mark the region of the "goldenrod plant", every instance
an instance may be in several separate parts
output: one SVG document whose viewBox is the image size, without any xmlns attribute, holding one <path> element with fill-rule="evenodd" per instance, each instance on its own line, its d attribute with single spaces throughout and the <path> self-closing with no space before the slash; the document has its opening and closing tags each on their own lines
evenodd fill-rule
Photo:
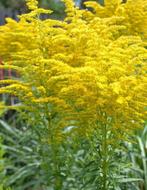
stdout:
<svg viewBox="0 0 147 190">
<path fill-rule="evenodd" d="M 92 7 L 94 11 L 94 12 L 98 17 L 105 18 L 109 18 L 114 16 L 119 17 L 123 17 L 124 24 L 127 28 L 130 34 L 135 35 L 140 35 L 145 38 L 147 37 L 147 28 L 146 24 L 145 24 L 147 20 L 147 16 L 146 12 L 147 6 L 146 0 L 138 0 L 134 1 L 130 0 L 125 1 L 128 3 L 124 3 L 124 1 L 120 0 L 105 0 L 105 6 L 101 6 L 95 2 L 91 1 L 89 1 L 85 3 L 87 7 Z"/>
<path fill-rule="evenodd" d="M 142 126 L 144 122 L 146 112 L 145 108 L 146 104 L 146 60 L 147 54 L 145 38 L 147 34 L 145 29 L 147 18 L 146 8 L 147 4 L 145 0 L 135 0 L 136 8 L 134 8 L 134 0 L 128 0 L 125 4 L 118 0 L 105 0 L 104 7 L 94 2 L 86 2 L 86 6 L 92 8 L 92 11 L 86 10 L 81 10 L 75 6 L 73 0 L 64 0 L 66 8 L 66 18 L 62 21 L 49 19 L 45 20 L 40 20 L 40 15 L 45 14 L 51 14 L 53 11 L 39 8 L 37 0 L 26 0 L 30 13 L 21 15 L 19 23 L 9 18 L 6 25 L 0 27 L 0 55 L 4 61 L 0 68 L 14 70 L 19 73 L 19 78 L 1 80 L 0 84 L 6 85 L 0 89 L 0 93 L 10 94 L 18 97 L 21 103 L 20 105 L 12 106 L 6 105 L 7 108 L 20 110 L 23 113 L 30 124 L 35 125 L 38 132 L 43 143 L 50 145 L 54 162 L 54 168 L 55 180 L 53 181 L 55 190 L 62 189 L 62 184 L 60 178 L 60 171 L 58 156 L 58 146 L 68 139 L 65 131 L 67 127 L 72 126 L 76 132 L 83 137 L 91 139 L 94 134 L 96 134 L 100 157 L 99 176 L 98 183 L 96 189 L 103 190 L 114 189 L 112 177 L 110 170 L 112 160 L 116 149 L 122 140 L 126 140 L 134 131 Z"/>
</svg>

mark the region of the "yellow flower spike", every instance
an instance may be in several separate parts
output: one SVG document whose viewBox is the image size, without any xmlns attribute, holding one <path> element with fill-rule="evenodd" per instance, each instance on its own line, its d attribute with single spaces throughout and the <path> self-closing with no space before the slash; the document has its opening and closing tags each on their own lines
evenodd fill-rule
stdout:
<svg viewBox="0 0 147 190">
<path fill-rule="evenodd" d="M 43 95 L 46 95 L 46 91 L 44 87 L 43 86 L 39 86 L 38 88 L 37 86 L 37 90 Z"/>
<path fill-rule="evenodd" d="M 117 98 L 116 102 L 120 104 L 125 104 L 126 100 L 125 102 L 125 98 L 120 96 L 120 97 Z"/>
<path fill-rule="evenodd" d="M 99 13 L 97 12 L 101 11 L 103 12 L 104 11 L 104 7 L 97 3 L 98 2 L 92 1 L 87 1 L 83 3 L 87 6 L 85 7 L 89 7 L 93 9 L 95 13 Z"/>
<path fill-rule="evenodd" d="M 76 9 L 75 4 L 73 0 L 62 0 L 65 4 L 66 9 L 65 10 L 65 11 L 67 15 L 65 19 L 67 21 L 72 19 L 75 18 L 76 14 L 77 7 Z"/>
<path fill-rule="evenodd" d="M 38 0 L 26 0 L 26 3 L 29 10 L 36 10 L 38 7 Z"/>
</svg>

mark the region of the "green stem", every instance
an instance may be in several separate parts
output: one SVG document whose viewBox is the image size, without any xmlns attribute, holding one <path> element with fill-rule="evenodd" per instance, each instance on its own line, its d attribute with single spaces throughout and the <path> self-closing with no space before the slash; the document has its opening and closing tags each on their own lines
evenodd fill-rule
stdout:
<svg viewBox="0 0 147 190">
<path fill-rule="evenodd" d="M 58 153 L 58 148 L 56 144 L 54 144 L 52 148 L 53 153 L 53 157 L 54 169 L 54 173 L 53 171 L 55 180 L 54 182 L 54 186 L 55 190 L 61 190 L 62 185 L 62 181 L 60 175 L 60 170 L 59 165 L 60 167 L 60 161 L 57 157 Z"/>
<path fill-rule="evenodd" d="M 55 180 L 54 181 L 54 189 L 57 190 L 61 190 L 62 186 L 62 181 L 60 175 L 60 160 L 58 158 L 58 154 L 59 148 L 57 142 L 56 144 L 56 139 L 54 137 L 55 135 L 53 127 L 52 129 L 51 118 L 49 118 L 49 127 L 50 131 L 49 129 L 50 133 L 49 135 L 51 142 L 51 149 L 52 153 L 53 169 L 53 175 L 55 176 L 53 176 Z"/>
<path fill-rule="evenodd" d="M 102 136 L 103 135 L 102 141 L 103 139 L 102 146 L 102 155 L 103 159 L 102 164 L 102 190 L 108 190 L 107 185 L 107 177 L 108 169 L 107 156 L 108 152 L 107 141 L 107 128 L 105 124 L 103 127 L 102 133 L 103 132 Z"/>
</svg>

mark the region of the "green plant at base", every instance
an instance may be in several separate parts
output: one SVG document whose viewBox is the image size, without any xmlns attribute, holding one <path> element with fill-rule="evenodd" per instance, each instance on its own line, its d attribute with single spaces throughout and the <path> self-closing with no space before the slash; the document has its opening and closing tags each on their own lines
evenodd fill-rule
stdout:
<svg viewBox="0 0 147 190">
<path fill-rule="evenodd" d="M 0 186 L 0 190 L 12 190 L 9 188 L 4 188 L 3 184 L 4 184 L 6 180 L 5 167 L 6 163 L 5 165 L 5 160 L 4 156 L 5 152 L 2 144 L 2 140 L 0 137 L 0 184 L 1 182 Z"/>
<path fill-rule="evenodd" d="M 138 132 L 134 138 L 134 140 L 135 142 L 131 144 L 132 143 L 127 144 L 129 152 L 129 158 L 132 164 L 132 166 L 128 172 L 128 175 L 134 175 L 134 177 L 138 178 L 138 182 L 136 186 L 139 188 L 137 189 L 147 189 L 147 154 L 146 150 L 147 134 L 147 126 L 145 126 L 144 130 L 142 130 L 138 131 Z"/>
</svg>

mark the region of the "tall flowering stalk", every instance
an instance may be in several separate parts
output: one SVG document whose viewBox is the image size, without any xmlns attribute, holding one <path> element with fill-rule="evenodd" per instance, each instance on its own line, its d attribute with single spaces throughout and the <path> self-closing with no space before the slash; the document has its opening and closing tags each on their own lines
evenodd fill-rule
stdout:
<svg viewBox="0 0 147 190">
<path fill-rule="evenodd" d="M 7 19 L 7 24 L 0 27 L 0 56 L 5 62 L 0 68 L 17 70 L 20 74 L 20 78 L 9 79 L 0 81 L 5 87 L 0 88 L 0 93 L 6 93 L 15 95 L 20 99 L 21 103 L 20 108 L 28 114 L 28 120 L 33 124 L 42 126 L 42 130 L 41 134 L 44 141 L 52 145 L 52 149 L 55 150 L 53 155 L 56 163 L 56 147 L 66 138 L 62 130 L 67 126 L 72 125 L 76 126 L 76 131 L 85 136 L 90 136 L 94 131 L 98 131 L 98 137 L 100 144 L 100 151 L 102 156 L 101 163 L 101 185 L 98 189 L 109 190 L 109 155 L 119 142 L 136 129 L 141 127 L 145 117 L 146 96 L 146 67 L 145 60 L 147 56 L 145 45 L 146 30 L 144 28 L 147 16 L 145 11 L 147 4 L 144 0 L 137 0 L 137 8 L 133 11 L 134 1 L 130 0 L 124 5 L 118 0 L 106 0 L 104 8 L 94 2 L 86 2 L 86 6 L 94 8 L 92 12 L 85 10 L 79 10 L 71 0 L 64 0 L 66 7 L 66 17 L 64 21 L 53 20 L 49 19 L 45 20 L 39 20 L 40 14 L 50 14 L 51 10 L 45 10 L 38 7 L 36 0 L 28 0 L 27 4 L 31 12 L 20 16 L 20 21 L 17 22 L 11 19 Z M 61 184 L 56 180 L 56 189 L 61 189 Z"/>
</svg>

